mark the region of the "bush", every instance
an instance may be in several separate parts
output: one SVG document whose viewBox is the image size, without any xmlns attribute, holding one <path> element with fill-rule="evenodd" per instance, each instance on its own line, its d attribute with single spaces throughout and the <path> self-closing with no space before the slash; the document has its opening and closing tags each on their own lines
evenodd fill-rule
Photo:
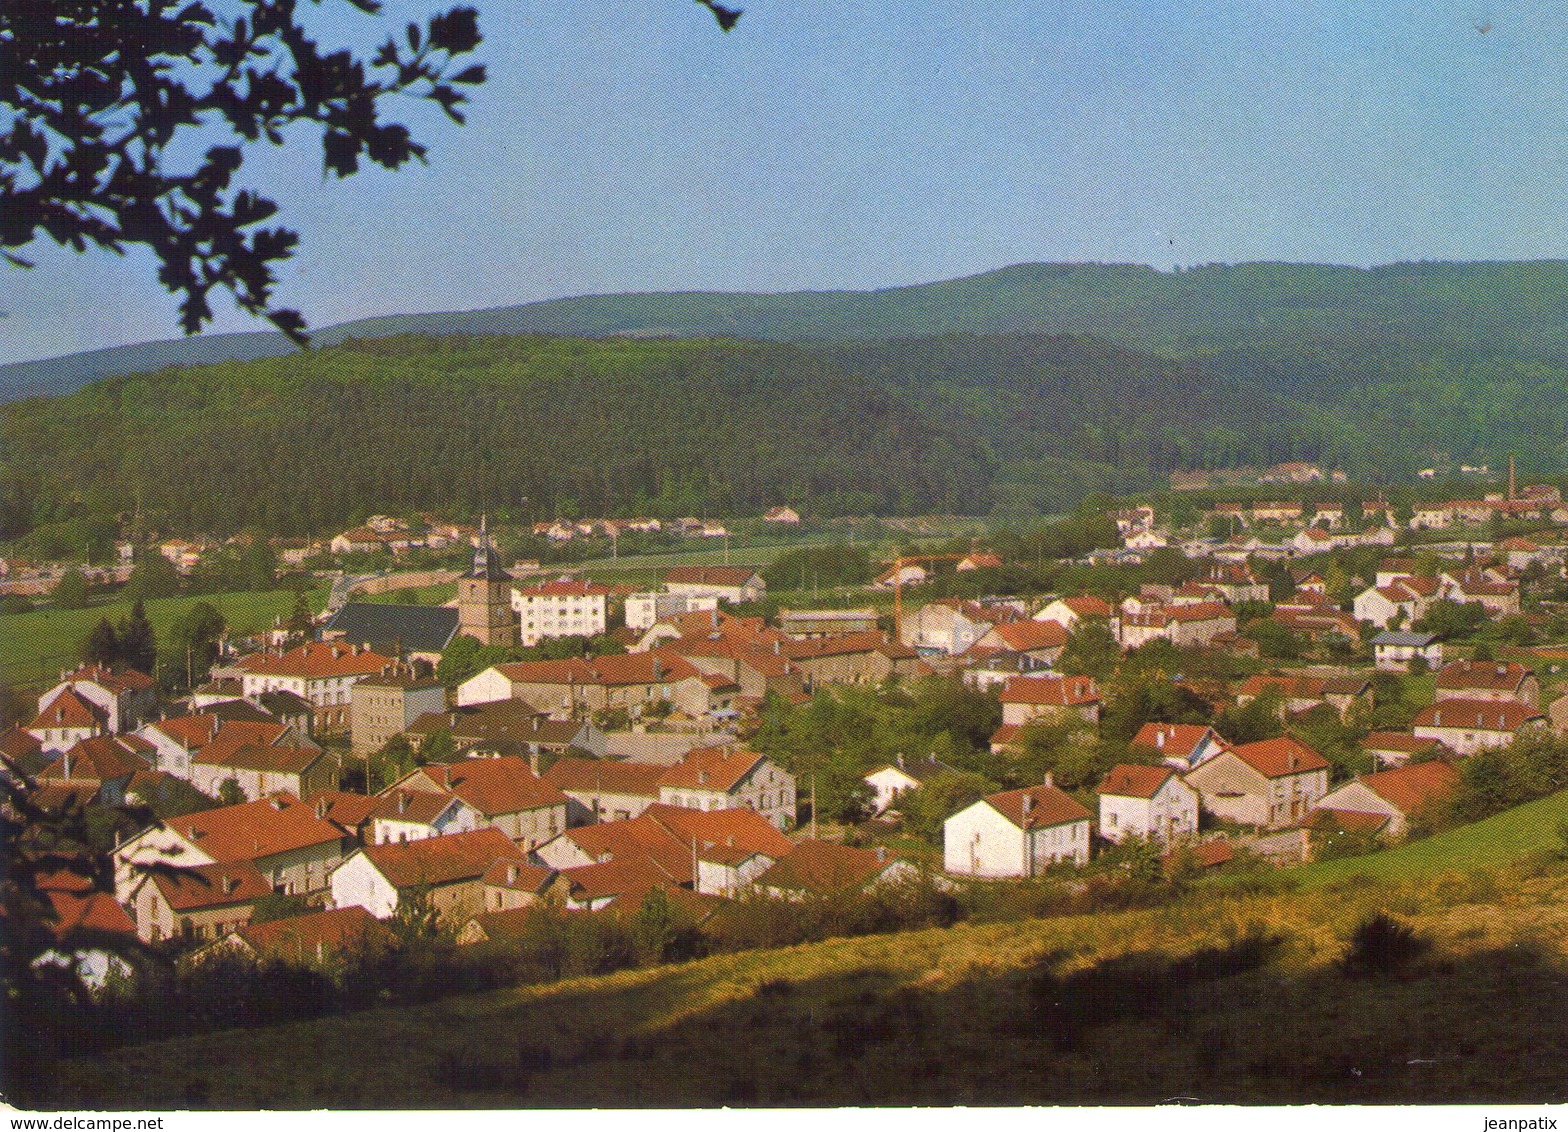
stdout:
<svg viewBox="0 0 1568 1132">
<path fill-rule="evenodd" d="M 1353 930 L 1348 951 L 1341 961 L 1341 968 L 1347 976 L 1361 978 L 1398 975 L 1406 970 L 1430 948 L 1430 941 L 1421 936 L 1410 926 L 1382 912 L 1378 912 L 1364 920 Z"/>
</svg>

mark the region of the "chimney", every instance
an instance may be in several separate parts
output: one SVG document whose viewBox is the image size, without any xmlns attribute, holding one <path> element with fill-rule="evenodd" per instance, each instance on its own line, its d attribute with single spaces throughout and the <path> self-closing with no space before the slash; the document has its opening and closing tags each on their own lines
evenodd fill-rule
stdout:
<svg viewBox="0 0 1568 1132">
<path fill-rule="evenodd" d="M 904 754 L 901 751 L 896 757 L 897 767 L 903 768 L 905 764 Z"/>
<path fill-rule="evenodd" d="M 877 860 L 879 864 L 885 863 L 886 859 L 886 848 L 882 846 L 878 846 L 876 851 L 877 853 Z"/>
<path fill-rule="evenodd" d="M 1054 786 L 1054 774 L 1050 771 L 1046 771 L 1043 777 L 1042 785 L 1049 787 Z"/>
<path fill-rule="evenodd" d="M 65 779 L 70 779 L 71 775 L 71 760 L 70 751 L 68 750 L 63 753 L 64 775 Z"/>
<path fill-rule="evenodd" d="M 407 791 L 400 791 L 398 795 L 398 813 L 402 814 L 406 812 L 409 800 Z"/>
<path fill-rule="evenodd" d="M 455 711 L 450 714 L 450 726 L 454 728 L 457 726 L 457 714 Z"/>
<path fill-rule="evenodd" d="M 273 795 L 269 800 L 273 809 L 280 812 L 286 808 L 286 803 L 281 795 Z"/>
<path fill-rule="evenodd" d="M 224 875 L 222 878 L 221 887 L 224 895 L 231 895 L 238 889 L 239 880 L 231 875 Z"/>
<path fill-rule="evenodd" d="M 319 819 L 325 819 L 329 806 L 327 798 L 324 796 L 319 798 L 316 804 L 316 814 Z"/>
<path fill-rule="evenodd" d="M 518 880 L 518 868 L 516 864 L 509 864 L 507 867 L 507 880 L 508 884 L 515 884 Z"/>
<path fill-rule="evenodd" d="M 1157 749 L 1163 749 L 1166 743 L 1167 737 L 1167 731 L 1163 728 L 1159 728 L 1156 734 L 1156 745 Z"/>
</svg>

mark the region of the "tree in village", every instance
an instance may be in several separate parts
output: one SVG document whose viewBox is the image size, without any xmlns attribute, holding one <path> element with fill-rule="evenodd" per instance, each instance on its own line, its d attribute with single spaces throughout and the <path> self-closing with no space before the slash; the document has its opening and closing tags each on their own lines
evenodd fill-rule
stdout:
<svg viewBox="0 0 1568 1132">
<path fill-rule="evenodd" d="M 308 341 L 302 316 L 271 305 L 276 266 L 293 254 L 299 236 L 286 228 L 262 226 L 279 211 L 273 199 L 237 183 L 248 143 L 281 146 L 307 126 L 320 135 L 324 174 L 342 180 L 368 162 L 394 170 L 427 154 L 406 125 L 385 119 L 381 111 L 399 95 L 427 101 L 461 125 L 464 89 L 485 81 L 484 66 L 464 61 L 481 43 L 477 10 L 458 6 L 388 37 L 369 60 L 318 43 L 294 0 L 231 0 L 217 11 L 202 2 L 96 3 L 83 0 L 9 0 L 0 7 L 0 253 L 14 265 L 29 266 L 18 252 L 42 237 L 73 250 L 148 248 L 159 261 L 158 281 L 180 300 L 181 328 L 194 334 L 213 318 L 209 297 L 214 288 L 229 291 L 243 311 L 265 318 L 298 344 Z M 699 0 L 727 31 L 741 14 L 712 0 Z M 344 0 L 364 13 L 378 13 L 378 0 Z"/>
<path fill-rule="evenodd" d="M 120 659 L 127 667 L 150 675 L 154 670 L 157 657 L 156 633 L 146 615 L 144 603 L 138 598 L 133 604 L 129 617 L 120 621 L 117 629 Z"/>
<path fill-rule="evenodd" d="M 57 584 L 51 595 L 55 608 L 65 610 L 85 609 L 88 605 L 89 589 L 88 582 L 80 570 L 73 569 L 66 572 Z"/>
<path fill-rule="evenodd" d="M 121 644 L 114 627 L 107 617 L 102 617 L 89 633 L 82 647 L 82 660 L 87 663 L 100 665 L 112 668 L 121 661 Z"/>
<path fill-rule="evenodd" d="M 204 681 L 220 650 L 220 643 L 227 629 L 226 622 L 221 612 L 207 602 L 198 602 L 170 626 L 167 645 L 162 653 L 158 676 L 164 688 L 194 687 Z"/>
</svg>

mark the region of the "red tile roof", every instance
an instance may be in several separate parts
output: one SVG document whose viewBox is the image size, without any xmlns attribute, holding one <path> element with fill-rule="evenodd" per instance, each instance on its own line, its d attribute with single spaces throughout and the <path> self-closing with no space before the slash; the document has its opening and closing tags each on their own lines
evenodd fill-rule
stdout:
<svg viewBox="0 0 1568 1132">
<path fill-rule="evenodd" d="M 750 853 L 762 853 L 776 859 L 791 850 L 793 843 L 766 819 L 756 812 L 746 808 L 706 811 L 657 803 L 649 807 L 644 815 L 672 834 L 688 847 L 693 837 L 699 842 L 699 853 L 704 846 L 726 846 Z"/>
<path fill-rule="evenodd" d="M 31 731 L 67 728 L 99 728 L 105 726 L 107 721 L 106 714 L 71 688 L 67 688 L 54 697 L 26 728 Z"/>
<path fill-rule="evenodd" d="M 1382 829 L 1391 819 L 1387 814 L 1322 807 L 1318 807 L 1309 812 L 1298 824 L 1303 827 L 1325 832 L 1374 833 Z"/>
<path fill-rule="evenodd" d="M 420 825 L 433 826 L 437 819 L 452 806 L 465 804 L 452 793 L 443 789 L 415 788 L 395 784 L 378 795 L 369 817 Z"/>
<path fill-rule="evenodd" d="M 1031 705 L 1071 707 L 1099 702 L 1100 696 L 1094 680 L 1086 676 L 1017 676 L 1009 679 L 1000 696 L 1001 702 Z"/>
<path fill-rule="evenodd" d="M 1027 812 L 1028 828 L 1039 829 L 1089 819 L 1091 813 L 1074 798 L 1053 785 L 1040 785 L 986 796 L 984 800 L 1015 826 L 1022 829 Z"/>
<path fill-rule="evenodd" d="M 454 794 L 488 818 L 556 805 L 564 806 L 568 800 L 557 788 L 534 775 L 527 759 L 515 757 L 468 759 L 449 764 L 431 764 L 422 769 L 425 776 Z"/>
<path fill-rule="evenodd" d="M 1531 672 L 1522 665 L 1515 662 L 1457 660 L 1444 665 L 1436 675 L 1436 685 L 1438 689 L 1472 690 L 1477 689 L 1500 692 L 1513 692 Z"/>
<path fill-rule="evenodd" d="M 638 904 L 650 890 L 667 885 L 671 880 L 662 870 L 645 858 L 618 858 L 606 862 L 561 870 L 560 875 L 567 880 L 572 897 L 579 900 L 592 901 L 609 898 L 631 905 Z"/>
<path fill-rule="evenodd" d="M 136 936 L 135 924 L 111 892 L 98 891 L 90 878 L 68 870 L 62 870 L 38 877 L 37 886 L 50 903 L 54 917 L 50 926 L 57 939 L 64 940 L 78 932 L 111 933 L 117 935 Z"/>
<path fill-rule="evenodd" d="M 1131 742 L 1130 746 L 1142 748 L 1163 756 L 1179 757 L 1188 761 L 1205 737 L 1212 733 L 1215 740 L 1224 746 L 1224 742 L 1208 725 L 1194 724 L 1146 723 L 1140 729 Z"/>
<path fill-rule="evenodd" d="M 307 847 L 341 842 L 342 834 L 337 827 L 316 817 L 312 809 L 289 792 L 280 792 L 265 799 L 166 819 L 165 824 L 217 862 L 249 861 Z"/>
<path fill-rule="evenodd" d="M 350 793 L 336 790 L 324 790 L 311 795 L 303 800 L 317 816 L 346 830 L 356 830 L 368 820 L 377 803 L 377 797 Z"/>
<path fill-rule="evenodd" d="M 1148 766 L 1132 764 L 1118 764 L 1111 769 L 1096 790 L 1097 794 L 1106 796 L 1152 798 L 1175 773 L 1174 769 L 1164 766 Z"/>
<path fill-rule="evenodd" d="M 85 664 L 64 678 L 68 682 L 84 681 L 93 682 L 118 695 L 127 691 L 151 689 L 154 685 L 154 681 L 150 676 L 133 669 L 112 670 L 101 665 L 93 664 Z"/>
<path fill-rule="evenodd" d="M 666 584 L 691 584 L 727 587 L 744 587 L 754 579 L 760 577 L 760 568 L 753 566 L 672 566 L 663 576 Z"/>
<path fill-rule="evenodd" d="M 766 757 L 761 754 L 731 745 L 719 747 L 700 747 L 691 749 L 680 762 L 666 769 L 658 780 L 660 787 L 730 791 Z"/>
<path fill-rule="evenodd" d="M 1224 619 L 1233 619 L 1234 615 L 1228 607 L 1219 602 L 1204 602 L 1195 604 L 1168 607 L 1167 614 L 1170 620 L 1179 623 L 1194 623 Z"/>
<path fill-rule="evenodd" d="M 609 597 L 615 592 L 611 588 L 589 582 L 583 579 L 550 581 L 529 587 L 516 587 L 514 592 L 523 597 Z"/>
<path fill-rule="evenodd" d="M 757 877 L 753 884 L 760 888 L 771 888 L 825 895 L 862 887 L 874 881 L 901 860 L 880 849 L 858 848 L 806 839 L 796 845 Z"/>
<path fill-rule="evenodd" d="M 1417 737 L 1411 733 L 1378 731 L 1368 734 L 1362 742 L 1362 750 L 1395 751 L 1413 755 L 1439 745 L 1439 741 L 1435 739 Z"/>
<path fill-rule="evenodd" d="M 1039 649 L 1063 648 L 1068 640 L 1068 631 L 1056 621 L 1035 621 L 1026 619 L 994 625 L 990 632 L 995 634 L 1009 650 L 1024 652 Z"/>
<path fill-rule="evenodd" d="M 992 747 L 1015 746 L 1019 744 L 1021 734 L 1024 725 L 1013 725 L 1003 724 L 990 736 L 989 743 Z"/>
<path fill-rule="evenodd" d="M 501 859 L 493 863 L 482 878 L 487 886 L 528 893 L 540 893 L 547 887 L 555 875 L 555 870 L 531 864 L 521 860 Z"/>
<path fill-rule="evenodd" d="M 150 879 L 174 912 L 188 912 L 253 902 L 273 892 L 272 885 L 250 861 L 238 861 L 168 870 L 160 869 L 149 873 Z"/>
<path fill-rule="evenodd" d="M 325 953 L 339 954 L 391 942 L 393 938 L 391 930 L 362 907 L 355 905 L 298 915 L 246 926 L 239 931 L 240 936 L 260 958 L 303 964 L 315 961 Z"/>
<path fill-rule="evenodd" d="M 496 861 L 516 860 L 520 864 L 528 864 L 527 859 L 504 833 L 492 826 L 471 832 L 365 847 L 363 851 L 373 866 L 396 888 L 405 889 L 428 885 L 432 886 L 480 880 Z"/>
<path fill-rule="evenodd" d="M 1321 755 L 1304 744 L 1288 736 L 1239 745 L 1231 748 L 1231 752 L 1265 777 L 1270 778 L 1326 769 L 1329 764 Z"/>
<path fill-rule="evenodd" d="M 337 642 L 308 642 L 279 655 L 266 656 L 247 667 L 250 673 L 259 676 L 302 677 L 308 679 L 377 674 L 393 663 L 393 659 L 372 651 Z"/>
<path fill-rule="evenodd" d="M 589 661 L 577 658 L 496 664 L 495 669 L 513 683 L 557 685 L 596 685 L 619 686 L 663 683 L 701 677 L 701 672 L 682 656 L 656 648 L 650 652 L 602 656 Z"/>
<path fill-rule="evenodd" d="M 65 779 L 93 779 L 104 781 L 132 777 L 136 772 L 150 770 L 150 764 L 146 759 L 123 743 L 118 736 L 102 735 L 79 740 L 70 750 L 50 764 L 38 777 L 42 778 Z M 67 763 L 71 773 L 66 773 Z"/>
<path fill-rule="evenodd" d="M 1515 732 L 1529 720 L 1544 718 L 1540 711 L 1515 702 L 1477 700 L 1457 697 L 1440 700 L 1418 712 L 1411 726 L 1455 728 L 1504 732 Z"/>
<path fill-rule="evenodd" d="M 622 794 L 657 799 L 659 792 L 659 780 L 668 768 L 663 766 L 620 761 L 561 757 L 542 775 L 545 782 L 563 792 L 572 791 Z"/>
<path fill-rule="evenodd" d="M 1447 762 L 1435 760 L 1421 763 L 1412 763 L 1398 768 L 1358 777 L 1357 781 L 1406 815 L 1417 812 L 1424 807 L 1449 795 L 1458 784 L 1460 776 L 1458 770 Z"/>
</svg>

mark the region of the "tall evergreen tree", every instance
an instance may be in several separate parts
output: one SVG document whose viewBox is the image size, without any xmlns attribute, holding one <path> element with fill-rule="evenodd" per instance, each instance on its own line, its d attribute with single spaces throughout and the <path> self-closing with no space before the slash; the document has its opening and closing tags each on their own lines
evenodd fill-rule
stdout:
<svg viewBox="0 0 1568 1132">
<path fill-rule="evenodd" d="M 84 641 L 81 658 L 87 663 L 113 667 L 122 661 L 121 642 L 114 627 L 107 618 L 103 616 Z"/>
<path fill-rule="evenodd" d="M 122 662 L 131 668 L 151 675 L 156 664 L 157 650 L 155 630 L 146 616 L 143 600 L 137 599 L 133 605 L 129 618 L 121 621 L 118 628 L 119 650 Z"/>
</svg>

